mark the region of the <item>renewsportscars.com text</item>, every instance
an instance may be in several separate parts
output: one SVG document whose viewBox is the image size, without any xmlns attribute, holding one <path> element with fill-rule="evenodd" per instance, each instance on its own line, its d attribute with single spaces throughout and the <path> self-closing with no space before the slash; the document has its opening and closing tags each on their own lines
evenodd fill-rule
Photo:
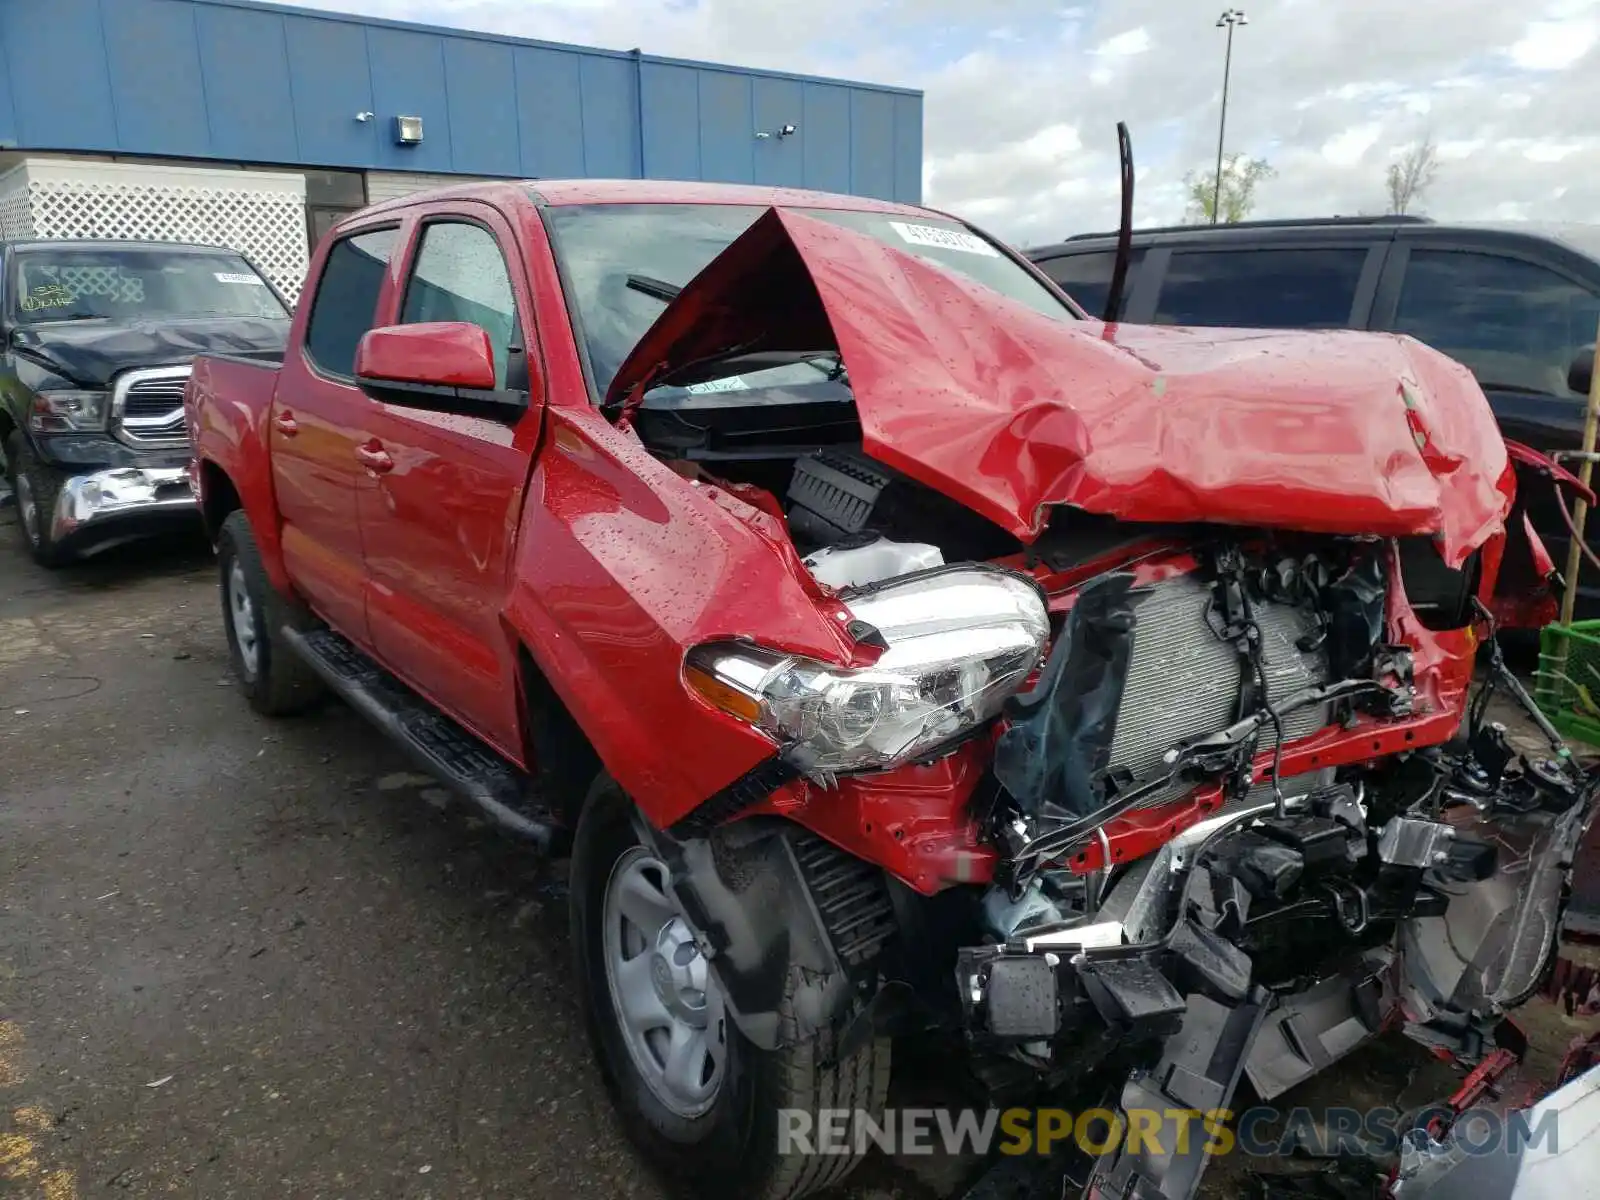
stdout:
<svg viewBox="0 0 1600 1200">
<path fill-rule="evenodd" d="M 967 1154 L 1047 1155 L 1071 1147 L 1094 1157 L 1119 1151 L 1189 1154 L 1197 1145 L 1205 1155 L 1276 1156 L 1299 1149 L 1327 1155 L 1393 1153 L 1408 1130 L 1425 1126 L 1434 1116 L 1453 1121 L 1455 1139 L 1471 1154 L 1513 1153 L 1542 1144 L 1551 1154 L 1559 1150 L 1558 1114 L 1546 1111 L 1534 1125 L 1528 1113 L 1470 1109 L 1458 1116 L 1444 1107 L 1408 1116 L 1393 1108 L 1282 1109 L 1262 1105 L 1244 1110 L 1136 1109 L 1121 1112 L 1096 1107 L 1078 1112 L 1053 1108 L 970 1109 L 894 1108 L 877 1115 L 853 1109 L 779 1111 L 778 1133 L 780 1154 L 855 1155 L 875 1149 L 890 1155 Z"/>
</svg>

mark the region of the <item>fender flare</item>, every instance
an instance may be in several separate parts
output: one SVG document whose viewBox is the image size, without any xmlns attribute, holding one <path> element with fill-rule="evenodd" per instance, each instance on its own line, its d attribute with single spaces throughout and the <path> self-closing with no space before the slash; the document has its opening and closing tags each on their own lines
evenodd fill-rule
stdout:
<svg viewBox="0 0 1600 1200">
<path fill-rule="evenodd" d="M 850 857 L 781 818 L 753 818 L 725 827 L 712 837 L 679 840 L 636 817 L 637 833 L 668 868 L 669 884 L 688 921 L 704 941 L 729 1014 L 744 1037 L 762 1050 L 771 1051 L 809 1039 L 825 1029 L 843 1030 L 870 1008 L 878 989 L 877 955 L 896 927 L 886 887 L 882 888 L 882 918 L 872 939 L 852 939 L 842 955 L 822 916 L 806 865 L 815 859 L 818 844 L 825 854 Z M 882 878 L 881 870 L 853 859 L 861 871 Z"/>
<path fill-rule="evenodd" d="M 212 359 L 204 355 L 197 357 L 185 394 L 185 409 L 192 436 L 191 484 L 203 513 L 211 513 L 212 498 L 208 496 L 208 476 L 213 469 L 227 480 L 250 524 L 270 583 L 284 596 L 294 595 L 282 552 L 281 528 L 272 477 L 267 426 L 272 410 L 271 393 L 248 411 L 218 401 L 212 378 Z"/>
<path fill-rule="evenodd" d="M 236 475 L 214 457 L 201 457 L 196 460 L 197 469 L 194 489 L 209 527 L 214 497 L 210 494 L 212 477 L 219 476 L 226 481 L 239 501 L 238 507 L 244 511 L 256 540 L 263 566 L 273 587 L 285 597 L 295 594 L 283 556 L 280 530 L 269 479 L 264 488 L 247 482 L 249 476 Z"/>
</svg>

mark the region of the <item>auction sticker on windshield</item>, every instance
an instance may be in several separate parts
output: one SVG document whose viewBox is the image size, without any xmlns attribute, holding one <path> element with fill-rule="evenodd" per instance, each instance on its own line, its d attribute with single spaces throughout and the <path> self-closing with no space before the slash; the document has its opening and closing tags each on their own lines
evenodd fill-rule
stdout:
<svg viewBox="0 0 1600 1200">
<path fill-rule="evenodd" d="M 239 273 L 232 273 L 214 272 L 215 278 L 220 282 L 242 284 L 257 286 L 265 286 L 264 281 L 254 275 Z"/>
<path fill-rule="evenodd" d="M 999 251 L 982 239 L 968 232 L 910 223 L 891 221 L 890 225 L 901 238 L 909 244 L 938 249 L 945 249 L 999 258 Z"/>
<path fill-rule="evenodd" d="M 691 394 L 705 394 L 747 390 L 749 386 L 741 376 L 732 376 L 726 378 L 688 385 L 684 390 Z"/>
</svg>

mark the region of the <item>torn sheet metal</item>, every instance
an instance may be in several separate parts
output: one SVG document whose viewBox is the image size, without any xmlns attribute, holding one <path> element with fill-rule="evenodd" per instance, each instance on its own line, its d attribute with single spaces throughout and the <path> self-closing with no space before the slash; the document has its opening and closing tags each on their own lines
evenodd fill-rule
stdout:
<svg viewBox="0 0 1600 1200">
<path fill-rule="evenodd" d="M 635 404 L 651 381 L 730 351 L 815 353 L 836 347 L 847 368 L 868 454 L 970 507 L 1027 542 L 1039 536 L 1055 504 L 1128 520 L 1258 525 L 1327 533 L 1435 536 L 1451 568 L 1504 526 L 1515 476 L 1488 401 L 1467 369 L 1409 338 L 1349 331 L 1254 331 L 1115 326 L 1044 314 L 883 241 L 786 208 L 768 211 L 688 284 L 637 344 L 610 384 L 608 406 Z"/>
</svg>

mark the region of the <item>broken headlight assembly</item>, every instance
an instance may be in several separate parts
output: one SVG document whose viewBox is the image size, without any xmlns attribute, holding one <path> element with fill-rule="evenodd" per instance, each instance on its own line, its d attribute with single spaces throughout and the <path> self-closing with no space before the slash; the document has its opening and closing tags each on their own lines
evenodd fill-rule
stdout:
<svg viewBox="0 0 1600 1200">
<path fill-rule="evenodd" d="M 1049 638 L 1049 622 L 1044 594 L 1032 580 L 1004 569 L 970 566 L 939 569 L 840 594 L 855 620 L 871 626 L 887 647 L 872 666 L 841 667 L 743 642 L 718 642 L 697 647 L 686 657 L 685 674 L 689 686 L 708 703 L 763 730 L 784 748 L 785 757 L 804 773 L 823 780 L 837 773 L 889 769 L 930 753 L 991 719 L 1038 665 Z"/>
</svg>

